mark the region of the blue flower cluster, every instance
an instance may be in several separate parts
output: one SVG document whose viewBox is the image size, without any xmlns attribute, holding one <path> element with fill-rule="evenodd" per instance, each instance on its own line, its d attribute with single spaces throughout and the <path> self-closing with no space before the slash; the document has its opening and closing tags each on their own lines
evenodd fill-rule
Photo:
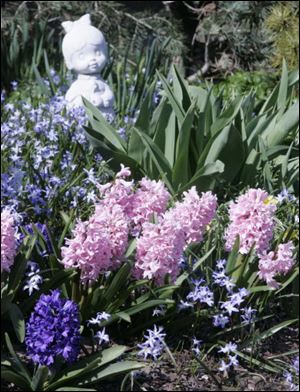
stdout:
<svg viewBox="0 0 300 392">
<path fill-rule="evenodd" d="M 297 357 L 293 359 L 293 360 L 289 370 L 284 371 L 284 377 L 290 391 L 299 391 L 299 357 Z"/>
<path fill-rule="evenodd" d="M 242 304 L 246 299 L 250 293 L 244 288 L 237 289 L 233 279 L 226 275 L 225 267 L 228 260 L 222 259 L 216 262 L 216 269 L 212 274 L 213 285 L 226 289 L 226 301 L 218 301 L 219 312 L 213 316 L 213 326 L 224 328 L 230 322 L 230 318 L 234 313 L 239 314 L 242 324 L 248 325 L 254 322 L 256 310 L 249 307 L 241 307 Z M 215 305 L 214 290 L 211 289 L 203 278 L 191 279 L 190 282 L 192 289 L 187 295 L 185 301 L 181 300 L 177 310 L 181 311 L 189 308 L 194 309 L 195 304 L 204 304 L 211 308 Z"/>
<path fill-rule="evenodd" d="M 158 358 L 162 353 L 165 347 L 165 344 L 164 339 L 166 335 L 167 334 L 163 332 L 163 327 L 157 327 L 154 323 L 154 329 L 152 330 L 148 329 L 148 335 L 144 335 L 145 340 L 146 339 L 144 343 L 136 345 L 141 349 L 138 353 L 139 356 L 143 356 L 145 360 L 149 356 L 150 356 L 156 361 Z"/>
<path fill-rule="evenodd" d="M 40 291 L 38 290 L 40 289 L 39 284 L 43 284 L 43 279 L 41 275 L 39 275 L 40 271 L 39 265 L 35 262 L 30 260 L 27 264 L 27 268 L 28 272 L 26 272 L 26 276 L 28 277 L 26 281 L 26 283 L 23 288 L 24 292 L 26 290 L 28 290 L 29 296 L 31 296 L 34 290 Z"/>
<path fill-rule="evenodd" d="M 1 118 L 1 163 L 1 206 L 11 206 L 16 211 L 36 216 L 50 216 L 53 211 L 54 200 L 59 200 L 60 207 L 64 202 L 69 206 L 76 207 L 81 200 L 89 204 L 95 200 L 93 192 L 97 188 L 90 184 L 89 178 L 84 179 L 83 168 L 97 167 L 99 172 L 95 174 L 98 182 L 102 181 L 101 155 L 91 152 L 82 127 L 88 122 L 83 108 L 76 108 L 66 111 L 66 104 L 62 91 L 58 90 L 56 95 L 44 102 L 39 102 L 38 104 L 22 101 L 2 103 Z M 76 178 L 81 180 L 85 186 L 80 185 Z"/>
<path fill-rule="evenodd" d="M 239 365 L 238 358 L 237 360 L 237 356 L 235 353 L 237 349 L 237 345 L 234 343 L 230 342 L 225 345 L 225 346 L 220 348 L 219 352 L 224 354 L 227 355 L 227 363 L 223 360 L 221 360 L 221 364 L 219 368 L 219 370 L 223 372 L 225 376 L 227 373 L 228 375 L 228 371 L 231 367 L 235 367 Z"/>
<path fill-rule="evenodd" d="M 54 364 L 55 360 L 61 358 L 70 363 L 76 360 L 80 350 L 80 331 L 79 312 L 78 305 L 72 301 L 60 298 L 60 290 L 52 290 L 50 295 L 42 294 L 36 305 L 29 321 L 26 326 L 26 334 L 25 341 L 28 355 L 34 363 L 50 366 Z"/>
</svg>

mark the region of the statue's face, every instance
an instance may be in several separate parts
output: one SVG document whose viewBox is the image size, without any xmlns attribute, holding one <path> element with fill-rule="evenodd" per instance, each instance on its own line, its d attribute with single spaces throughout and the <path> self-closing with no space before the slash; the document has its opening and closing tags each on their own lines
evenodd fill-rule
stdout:
<svg viewBox="0 0 300 392">
<path fill-rule="evenodd" d="M 94 74 L 100 72 L 103 68 L 105 64 L 106 60 L 106 56 L 105 51 L 101 45 L 86 44 L 80 51 L 73 54 L 72 57 L 71 66 L 74 71 L 79 74 Z"/>
</svg>

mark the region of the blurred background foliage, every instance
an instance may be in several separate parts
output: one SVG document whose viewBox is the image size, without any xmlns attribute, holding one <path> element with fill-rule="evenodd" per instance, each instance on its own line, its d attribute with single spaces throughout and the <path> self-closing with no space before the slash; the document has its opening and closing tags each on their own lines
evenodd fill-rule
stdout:
<svg viewBox="0 0 300 392">
<path fill-rule="evenodd" d="M 61 43 L 63 36 L 62 21 L 76 19 L 85 13 L 90 13 L 94 25 L 102 30 L 110 46 L 111 65 L 126 60 L 127 68 L 135 73 L 142 53 L 144 57 L 144 67 L 149 68 L 149 60 L 154 68 L 162 70 L 169 69 L 169 64 L 174 63 L 191 84 L 202 83 L 204 78 L 212 79 L 216 83 L 222 81 L 229 95 L 233 94 L 230 89 L 237 89 L 239 93 L 249 92 L 254 87 L 259 97 L 265 97 L 279 79 L 279 70 L 284 57 L 290 70 L 298 66 L 299 40 L 299 1 L 154 1 L 145 2 L 137 1 L 98 1 L 78 2 L 56 1 L 6 1 L 1 3 L 1 88 L 9 89 L 11 80 L 31 79 L 36 77 L 36 67 L 42 75 L 46 70 L 44 55 L 45 49 L 50 66 L 62 74 L 66 72 L 61 53 Z M 154 46 L 157 52 L 149 56 L 150 48 Z"/>
</svg>

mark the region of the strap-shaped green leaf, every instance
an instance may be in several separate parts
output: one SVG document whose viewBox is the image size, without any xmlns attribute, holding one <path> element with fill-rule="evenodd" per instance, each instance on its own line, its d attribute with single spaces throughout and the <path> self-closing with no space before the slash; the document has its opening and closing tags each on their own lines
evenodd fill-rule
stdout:
<svg viewBox="0 0 300 392">
<path fill-rule="evenodd" d="M 44 366 L 39 366 L 41 367 L 38 367 L 32 379 L 31 386 L 33 391 L 35 391 L 44 390 L 43 386 L 48 377 L 49 373 L 49 371 L 48 367 Z"/>
<path fill-rule="evenodd" d="M 81 381 L 85 375 L 91 372 L 96 368 L 97 370 L 121 356 L 125 352 L 127 348 L 126 346 L 116 345 L 100 352 L 91 355 L 81 360 L 75 364 L 68 367 L 67 371 L 61 372 L 55 377 L 55 381 L 48 385 L 44 390 L 51 390 L 55 389 L 64 385 L 69 385 L 71 381 L 74 386 L 74 379 L 80 378 Z"/>
<path fill-rule="evenodd" d="M 20 374 L 30 385 L 31 379 L 31 377 L 29 372 L 27 368 L 21 361 L 17 355 L 14 349 L 9 336 L 5 331 L 5 342 L 9 352 L 11 356 L 12 356 L 14 360 L 14 364 L 19 375 Z"/>
<path fill-rule="evenodd" d="M 25 323 L 23 314 L 20 309 L 16 304 L 10 304 L 8 312 L 15 332 L 18 339 L 21 343 L 24 341 L 25 335 Z"/>
<path fill-rule="evenodd" d="M 239 254 L 240 244 L 240 240 L 239 236 L 237 236 L 232 249 L 229 255 L 228 260 L 226 266 L 226 272 L 228 273 L 233 270 L 234 270 L 237 258 L 238 258 Z"/>
<path fill-rule="evenodd" d="M 237 97 L 234 101 L 230 103 L 229 107 L 214 121 L 211 127 L 211 131 L 212 135 L 216 134 L 219 131 L 231 123 L 239 112 L 241 105 L 243 101 L 243 97 Z"/>
<path fill-rule="evenodd" d="M 133 176 L 137 179 L 141 178 L 143 174 L 143 170 L 137 161 L 132 158 L 125 153 L 121 151 L 116 149 L 111 145 L 109 145 L 103 141 L 95 139 L 97 143 L 96 150 L 100 152 L 100 153 L 106 161 L 107 164 L 117 173 L 120 169 L 121 162 L 126 166 L 130 167 Z M 84 130 L 91 136 L 89 137 L 95 138 L 95 131 L 88 127 L 84 127 Z"/>
<path fill-rule="evenodd" d="M 194 175 L 189 182 L 184 185 L 178 190 L 177 194 L 180 194 L 195 185 L 200 191 L 204 191 L 210 189 L 214 186 L 216 179 L 219 174 L 223 173 L 224 169 L 224 164 L 218 160 L 214 163 L 210 163 L 200 168 Z"/>
<path fill-rule="evenodd" d="M 189 109 L 182 124 L 177 140 L 176 153 L 176 159 L 173 171 L 172 181 L 176 190 L 181 185 L 186 184 L 190 180 L 191 176 L 191 171 L 189 155 L 191 132 L 193 124 L 195 111 L 195 103 Z"/>
<path fill-rule="evenodd" d="M 123 264 L 114 277 L 112 281 L 109 285 L 109 286 L 105 292 L 104 297 L 106 299 L 107 303 L 110 303 L 121 288 L 121 287 L 126 286 L 127 281 L 131 273 L 131 267 L 130 263 L 127 263 Z"/>
<path fill-rule="evenodd" d="M 162 83 L 164 90 L 165 94 L 168 98 L 171 105 L 180 123 L 181 125 L 182 123 L 185 115 L 184 110 L 181 105 L 173 91 L 171 87 L 169 82 L 157 71 L 159 77 Z"/>
<path fill-rule="evenodd" d="M 245 153 L 244 146 L 241 135 L 234 125 L 230 125 L 230 126 L 223 128 L 218 134 L 211 145 L 205 159 L 204 164 L 212 163 L 218 160 L 222 161 L 225 165 L 224 170 L 222 177 L 226 179 L 230 183 L 235 177 L 244 163 L 245 157 Z"/>
<path fill-rule="evenodd" d="M 19 387 L 26 391 L 31 390 L 30 382 L 23 377 L 23 376 L 12 370 L 6 367 L 2 367 L 1 365 L 1 378 L 10 383 L 13 383 L 14 385 Z"/>
<path fill-rule="evenodd" d="M 141 140 L 150 156 L 152 161 L 172 194 L 175 194 L 171 183 L 171 179 L 172 175 L 170 166 L 160 149 L 156 145 L 150 137 L 137 129 L 133 128 L 133 132 L 135 132 L 140 136 Z"/>
<path fill-rule="evenodd" d="M 282 143 L 283 141 L 290 132 L 294 130 L 298 127 L 299 119 L 299 102 L 295 102 L 292 106 L 290 106 L 286 112 L 282 116 L 278 121 L 273 129 L 269 128 L 262 135 L 263 138 L 267 145 L 267 146 L 271 147 Z"/>
<path fill-rule="evenodd" d="M 80 382 L 78 384 L 79 386 L 83 385 L 87 385 L 95 383 L 102 379 L 120 374 L 129 372 L 143 368 L 146 366 L 142 363 L 135 361 L 122 361 L 108 366 L 103 370 L 93 372 L 92 374 L 81 378 Z"/>
<path fill-rule="evenodd" d="M 282 68 L 281 80 L 280 81 L 279 90 L 277 100 L 277 108 L 281 110 L 284 110 L 287 104 L 288 83 L 288 72 L 287 65 L 285 59 L 283 59 Z"/>
<path fill-rule="evenodd" d="M 125 151 L 124 141 L 117 132 L 106 120 L 103 116 L 99 109 L 86 99 L 87 98 L 82 97 L 82 100 L 88 115 L 90 121 L 94 128 L 94 130 L 106 139 L 112 144 L 116 147 L 122 151 Z"/>
<path fill-rule="evenodd" d="M 138 117 L 135 123 L 135 127 L 139 128 L 141 130 L 146 133 L 150 132 L 149 131 L 151 118 L 151 114 L 153 106 L 153 94 L 156 84 L 156 80 L 154 80 L 150 86 L 146 95 L 142 103 Z"/>
<path fill-rule="evenodd" d="M 174 94 L 178 100 L 181 104 L 184 111 L 186 112 L 190 107 L 192 102 L 191 103 L 191 98 L 189 94 L 188 88 L 188 84 L 180 74 L 177 67 L 173 64 L 172 66 L 173 86 Z"/>
</svg>

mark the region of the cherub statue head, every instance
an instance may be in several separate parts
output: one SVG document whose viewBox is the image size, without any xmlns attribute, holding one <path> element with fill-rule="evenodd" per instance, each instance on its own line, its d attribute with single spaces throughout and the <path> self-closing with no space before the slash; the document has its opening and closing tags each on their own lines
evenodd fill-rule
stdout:
<svg viewBox="0 0 300 392">
<path fill-rule="evenodd" d="M 73 70 L 78 74 L 86 74 L 86 75 L 99 73 L 103 68 L 107 59 L 107 46 L 103 34 L 96 28 L 91 25 L 90 15 L 86 14 L 76 21 L 74 22 L 68 21 L 61 23 L 66 33 L 62 43 L 62 49 L 65 61 L 68 69 Z"/>
</svg>

